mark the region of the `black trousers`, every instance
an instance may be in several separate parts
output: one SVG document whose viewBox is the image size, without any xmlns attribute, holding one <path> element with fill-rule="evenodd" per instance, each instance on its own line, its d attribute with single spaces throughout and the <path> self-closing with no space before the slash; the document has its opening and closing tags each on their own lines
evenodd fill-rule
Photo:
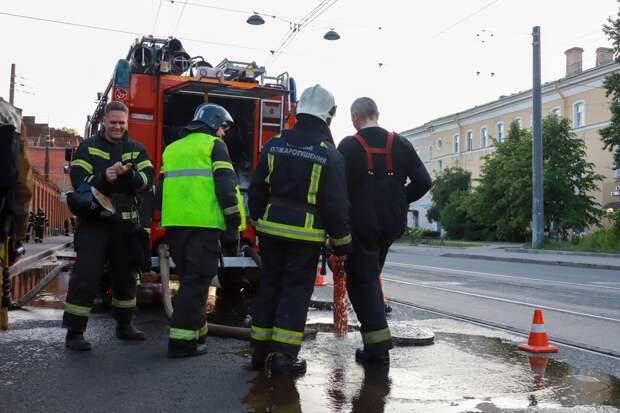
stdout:
<svg viewBox="0 0 620 413">
<path fill-rule="evenodd" d="M 347 289 L 349 297 L 361 326 L 361 332 L 364 343 L 364 349 L 369 352 L 381 356 L 386 351 L 393 347 L 391 337 L 386 318 L 379 278 L 391 243 L 384 243 L 378 242 L 374 243 L 361 241 L 359 237 L 353 233 L 353 252 L 348 257 L 345 265 L 347 276 Z"/>
<path fill-rule="evenodd" d="M 260 286 L 253 303 L 252 345 L 256 351 L 265 353 L 272 352 L 281 352 L 296 357 L 301 347 L 309 303 L 313 292 L 317 266 L 320 254 L 321 245 L 288 240 L 260 235 L 261 258 L 262 262 Z"/>
<path fill-rule="evenodd" d="M 166 236 L 169 242 L 171 253 L 180 281 L 180 287 L 176 296 L 174 310 L 171 321 L 170 339 L 191 341 L 207 333 L 207 324 L 206 303 L 209 286 L 218 269 L 220 251 L 219 240 L 219 230 L 215 229 L 188 227 L 169 227 Z"/>
<path fill-rule="evenodd" d="M 35 228 L 35 238 L 39 240 L 42 240 L 44 236 L 44 229 L 45 229 L 44 225 L 36 225 Z"/>
<path fill-rule="evenodd" d="M 105 263 L 108 259 L 111 269 L 113 294 L 112 303 L 115 318 L 120 322 L 127 322 L 132 319 L 135 311 L 136 301 L 137 266 L 135 257 L 136 249 L 136 230 L 133 225 L 124 223 L 112 223 L 105 221 L 83 220 L 74 239 L 77 256 L 72 276 L 70 280 L 63 319 L 63 326 L 73 331 L 84 331 L 86 327 L 94 299 L 99 292 Z"/>
</svg>

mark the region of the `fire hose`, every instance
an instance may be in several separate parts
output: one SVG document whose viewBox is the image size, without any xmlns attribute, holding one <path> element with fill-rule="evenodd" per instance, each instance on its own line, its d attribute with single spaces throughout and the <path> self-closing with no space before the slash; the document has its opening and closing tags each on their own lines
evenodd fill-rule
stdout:
<svg viewBox="0 0 620 413">
<path fill-rule="evenodd" d="M 8 330 L 8 309 L 10 300 L 9 267 L 9 240 L 6 236 L 2 243 L 1 260 L 1 264 L 2 272 L 0 282 L 1 291 L 0 292 L 0 330 Z"/>
<path fill-rule="evenodd" d="M 172 295 L 170 288 L 170 257 L 168 245 L 164 244 L 161 244 L 158 249 L 159 260 L 160 264 L 160 272 L 162 287 L 162 292 L 164 308 L 167 316 L 171 317 L 173 312 Z M 208 323 L 208 335 L 245 340 L 250 340 L 250 329 L 248 328 L 228 326 L 210 323 Z"/>
</svg>

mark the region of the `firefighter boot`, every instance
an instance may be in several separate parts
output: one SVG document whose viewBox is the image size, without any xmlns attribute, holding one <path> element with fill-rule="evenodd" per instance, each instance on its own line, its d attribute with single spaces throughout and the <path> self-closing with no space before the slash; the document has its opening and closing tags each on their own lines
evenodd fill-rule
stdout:
<svg viewBox="0 0 620 413">
<path fill-rule="evenodd" d="M 381 365 L 385 366 L 389 366 L 390 362 L 389 351 L 385 350 L 384 354 L 381 355 L 370 353 L 365 350 L 361 349 L 357 349 L 355 354 L 355 358 L 358 363 L 365 365 L 374 365 L 378 366 Z"/>
<path fill-rule="evenodd" d="M 119 321 L 116 328 L 116 334 L 118 338 L 122 340 L 133 341 L 140 341 L 145 340 L 145 333 L 135 328 L 132 321 Z"/>
<path fill-rule="evenodd" d="M 197 356 L 201 355 L 206 354 L 207 350 L 207 344 L 200 344 L 195 340 L 188 341 L 182 340 L 169 340 L 168 347 L 168 351 L 167 355 L 171 358 L 175 358 Z"/>
<path fill-rule="evenodd" d="M 267 352 L 263 350 L 255 349 L 254 350 L 251 359 L 251 364 L 253 368 L 258 369 L 262 369 L 265 365 L 265 361 L 267 357 Z"/>
<path fill-rule="evenodd" d="M 86 351 L 91 350 L 91 344 L 87 341 L 85 339 L 82 332 L 77 331 L 67 330 L 66 342 L 65 344 L 66 348 L 77 351 Z"/>
<path fill-rule="evenodd" d="M 300 375 L 306 373 L 306 362 L 303 358 L 299 357 L 294 358 L 289 355 L 277 352 L 275 352 L 268 355 L 265 361 L 265 366 L 268 373 L 273 374 L 282 374 L 287 373 Z"/>
</svg>

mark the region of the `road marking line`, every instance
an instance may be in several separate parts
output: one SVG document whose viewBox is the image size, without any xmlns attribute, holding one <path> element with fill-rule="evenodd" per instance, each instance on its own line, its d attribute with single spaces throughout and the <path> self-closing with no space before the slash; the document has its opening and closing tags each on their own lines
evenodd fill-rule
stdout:
<svg viewBox="0 0 620 413">
<path fill-rule="evenodd" d="M 383 273 L 382 279 L 385 281 L 414 286 L 448 292 L 458 294 L 498 301 L 513 304 L 522 305 L 534 308 L 537 308 L 580 316 L 593 318 L 615 322 L 620 323 L 620 319 L 579 312 L 536 304 L 496 297 L 462 291 L 439 287 L 430 286 L 419 283 L 398 280 L 385 277 L 386 273 Z M 392 276 L 396 276 L 393 274 L 386 274 Z"/>
<path fill-rule="evenodd" d="M 543 280 L 535 278 L 519 276 L 515 276 L 493 273 L 464 270 L 430 266 L 394 262 L 390 261 L 385 263 L 386 266 L 391 266 L 414 269 L 424 269 L 459 273 L 477 276 L 481 276 L 518 279 L 546 283 L 553 283 L 577 286 L 599 289 L 605 289 L 620 290 L 620 287 L 596 285 L 605 282 L 593 282 L 590 284 L 551 280 Z"/>
<path fill-rule="evenodd" d="M 484 327 L 498 330 L 525 337 L 528 337 L 529 333 L 497 325 L 491 322 L 487 322 L 474 318 L 464 317 L 430 308 L 423 307 L 402 301 L 390 299 L 390 302 L 413 308 L 441 316 L 446 317 Z M 588 349 L 588 348 L 556 340 L 549 338 L 550 343 L 551 343 L 597 355 L 619 360 L 620 359 L 617 355 L 600 351 Z"/>
</svg>

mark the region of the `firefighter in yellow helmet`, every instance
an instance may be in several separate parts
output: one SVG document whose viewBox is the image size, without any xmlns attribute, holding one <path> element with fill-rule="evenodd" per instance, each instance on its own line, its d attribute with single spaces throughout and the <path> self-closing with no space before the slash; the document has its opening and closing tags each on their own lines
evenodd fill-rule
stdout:
<svg viewBox="0 0 620 413">
<path fill-rule="evenodd" d="M 161 225 L 167 229 L 166 235 L 177 270 L 180 275 L 180 288 L 176 296 L 170 328 L 168 350 L 168 357 L 182 357 L 200 355 L 206 352 L 207 319 L 205 306 L 210 282 L 217 273 L 220 253 L 220 236 L 223 248 L 231 244 L 237 246 L 239 239 L 239 228 L 243 223 L 243 213 L 237 179 L 226 145 L 222 139 L 234 120 L 223 107 L 215 104 L 202 104 L 196 110 L 193 121 L 185 127 L 185 136 L 167 146 L 163 154 L 162 209 Z"/>
<path fill-rule="evenodd" d="M 331 93 L 318 84 L 302 92 L 297 109 L 297 122 L 294 127 L 273 138 L 264 146 L 249 188 L 249 209 L 259 237 L 262 261 L 260 287 L 253 304 L 252 344 L 254 349 L 252 363 L 256 367 L 264 366 L 272 373 L 305 373 L 306 361 L 298 357 L 303 335 L 309 302 L 312 295 L 319 255 L 329 233 L 336 256 L 345 257 L 352 245 L 348 219 L 348 205 L 343 158 L 334 146 L 329 126 L 336 110 L 335 100 Z"/>
</svg>

